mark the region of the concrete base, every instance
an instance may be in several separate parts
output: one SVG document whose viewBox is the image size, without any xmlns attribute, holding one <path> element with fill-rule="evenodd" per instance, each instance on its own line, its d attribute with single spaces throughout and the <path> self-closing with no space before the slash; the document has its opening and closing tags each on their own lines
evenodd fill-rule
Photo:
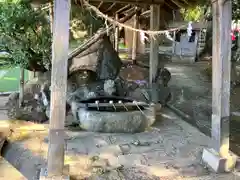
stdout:
<svg viewBox="0 0 240 180">
<path fill-rule="evenodd" d="M 195 57 L 189 56 L 185 56 L 173 55 L 171 59 L 173 61 L 171 62 L 184 63 L 195 63 Z"/>
<path fill-rule="evenodd" d="M 230 153 L 228 157 L 224 158 L 220 156 L 218 152 L 217 152 L 213 149 L 204 149 L 203 151 L 202 158 L 203 162 L 212 169 L 216 172 L 218 173 L 229 172 L 233 170 L 234 170 L 236 164 L 237 158 L 237 156 L 231 154 Z"/>
<path fill-rule="evenodd" d="M 234 169 L 238 172 L 240 172 L 240 160 L 239 157 L 236 163 L 236 168 Z"/>
<path fill-rule="evenodd" d="M 39 180 L 70 180 L 70 176 L 69 176 L 65 174 L 69 174 L 69 165 L 67 165 L 64 167 L 64 171 L 63 174 L 65 175 L 60 176 L 48 177 L 47 172 L 47 168 L 42 168 L 40 172 L 40 175 Z"/>
</svg>

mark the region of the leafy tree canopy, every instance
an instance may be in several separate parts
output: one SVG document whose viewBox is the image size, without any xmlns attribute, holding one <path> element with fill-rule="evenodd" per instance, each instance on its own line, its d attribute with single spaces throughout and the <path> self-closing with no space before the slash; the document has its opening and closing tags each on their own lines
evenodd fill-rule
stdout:
<svg viewBox="0 0 240 180">
<path fill-rule="evenodd" d="M 207 0 L 202 0 L 197 6 L 186 8 L 181 9 L 181 12 L 183 16 L 186 21 L 197 21 L 201 19 L 205 14 L 209 14 L 211 17 L 211 1 Z M 232 19 L 235 20 L 240 20 L 240 5 L 239 0 L 232 0 Z"/>
<path fill-rule="evenodd" d="M 39 9 L 33 9 L 28 1 L 10 0 L 2 0 L 0 3 L 0 52 L 8 52 L 8 57 L 0 61 L 2 65 L 13 66 L 20 66 L 29 70 L 36 71 L 45 71 L 50 68 L 51 48 L 51 36 L 50 25 L 46 17 L 46 13 L 45 13 Z"/>
<path fill-rule="evenodd" d="M 51 34 L 49 16 L 49 9 L 51 8 L 46 8 L 49 4 L 45 4 L 38 8 L 33 8 L 30 3 L 30 0 L 0 0 L 0 52 L 7 52 L 8 56 L 0 56 L 0 66 L 14 67 L 19 66 L 32 71 L 45 71 L 50 70 L 51 66 Z M 71 32 L 76 31 L 89 31 L 90 27 L 90 24 L 93 24 L 93 33 L 104 23 L 92 13 L 87 10 L 72 5 L 71 14 Z"/>
</svg>

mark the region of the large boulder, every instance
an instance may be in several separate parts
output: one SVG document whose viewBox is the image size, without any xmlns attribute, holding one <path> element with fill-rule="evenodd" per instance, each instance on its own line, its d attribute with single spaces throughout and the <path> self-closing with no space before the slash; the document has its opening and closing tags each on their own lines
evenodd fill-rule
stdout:
<svg viewBox="0 0 240 180">
<path fill-rule="evenodd" d="M 6 104 L 7 112 L 9 118 L 12 119 L 17 119 L 30 121 L 43 122 L 47 120 L 48 119 L 45 113 L 46 108 L 42 102 L 38 100 L 38 95 L 40 94 L 41 90 L 43 84 L 47 84 L 50 83 L 50 73 L 48 72 L 41 75 L 40 76 L 29 81 L 25 84 L 24 89 L 23 104 L 21 108 L 19 106 L 19 93 L 16 92 L 11 94 L 10 95 Z"/>
<path fill-rule="evenodd" d="M 71 60 L 69 62 L 69 73 L 70 75 L 75 72 L 79 70 L 89 70 L 95 72 L 97 75 L 97 79 L 100 80 L 115 79 L 118 75 L 122 65 L 121 59 L 119 57 L 117 53 L 113 47 L 108 36 L 104 36 L 93 44 L 87 49 Z"/>
<path fill-rule="evenodd" d="M 23 105 L 20 109 L 19 104 L 19 93 L 14 93 L 9 96 L 9 99 L 6 105 L 7 109 L 7 114 L 10 119 L 15 119 L 31 121 L 38 122 L 43 122 L 47 120 L 48 119 L 45 113 L 45 106 L 35 99 L 34 98 L 33 94 L 29 93 L 25 93 L 23 99 L 24 97 Z"/>
<path fill-rule="evenodd" d="M 90 111 L 83 108 L 79 108 L 78 113 L 79 120 L 81 129 L 82 128 L 88 131 L 98 132 L 113 133 L 135 133 L 144 131 L 144 130 L 152 125 L 155 121 L 155 116 L 154 112 L 150 109 L 141 111 L 137 110 L 133 111 L 115 112 L 106 112 L 96 111 Z"/>
</svg>

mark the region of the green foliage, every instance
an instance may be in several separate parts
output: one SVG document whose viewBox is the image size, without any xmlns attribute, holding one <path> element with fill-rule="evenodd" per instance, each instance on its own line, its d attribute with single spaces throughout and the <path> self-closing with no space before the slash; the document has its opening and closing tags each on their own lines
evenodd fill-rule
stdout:
<svg viewBox="0 0 240 180">
<path fill-rule="evenodd" d="M 71 27 L 72 31 L 87 31 L 88 36 L 89 35 L 91 30 L 90 30 L 92 27 L 92 33 L 94 33 L 100 28 L 104 25 L 104 24 L 103 20 L 98 17 L 97 17 L 95 13 L 87 9 L 83 8 L 79 8 L 79 6 L 72 5 L 71 10 Z"/>
<path fill-rule="evenodd" d="M 1 57 L 1 63 L 7 65 L 15 66 L 19 66 L 30 70 L 43 71 L 49 68 L 50 64 L 51 46 L 51 37 L 50 26 L 45 14 L 39 9 L 33 9 L 27 1 L 7 0 L 2 0 L 0 3 L 0 52 L 6 52 L 9 54 L 6 58 Z"/>
<path fill-rule="evenodd" d="M 210 0 L 202 0 L 197 6 L 191 7 L 185 9 L 181 9 L 181 12 L 184 18 L 184 20 L 189 21 L 196 21 L 200 20 L 208 10 L 210 10 L 210 12 L 207 13 L 211 15 L 211 9 L 211 5 Z M 240 20 L 240 5 L 239 0 L 232 0 L 232 19 L 235 20 Z"/>
<path fill-rule="evenodd" d="M 232 16 L 233 20 L 240 20 L 240 5 L 239 0 L 232 0 Z"/>
<path fill-rule="evenodd" d="M 18 66 L 34 71 L 41 71 L 50 70 L 51 66 L 51 38 L 50 23 L 48 19 L 49 13 L 49 8 L 45 8 L 46 4 L 37 9 L 33 9 L 30 4 L 30 0 L 0 0 L 0 52 L 7 52 L 9 55 L 0 57 L 0 66 L 13 67 Z M 91 24 L 93 24 L 93 33 L 97 31 L 101 27 L 102 23 L 101 19 L 97 18 L 94 14 L 85 9 L 80 9 L 79 6 L 72 5 L 71 14 L 71 31 L 87 31 L 89 32 Z"/>
<path fill-rule="evenodd" d="M 185 21 L 196 21 L 201 20 L 199 19 L 203 16 L 204 12 L 204 8 L 201 6 L 197 6 L 195 7 L 191 7 L 187 9 L 181 9 L 180 12 L 181 12 L 183 16 Z"/>
</svg>

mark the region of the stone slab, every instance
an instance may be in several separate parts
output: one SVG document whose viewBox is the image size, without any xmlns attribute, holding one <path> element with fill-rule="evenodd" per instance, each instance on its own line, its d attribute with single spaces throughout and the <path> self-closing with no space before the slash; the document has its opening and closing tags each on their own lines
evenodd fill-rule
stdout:
<svg viewBox="0 0 240 180">
<path fill-rule="evenodd" d="M 66 175 L 58 176 L 51 177 L 47 177 L 47 168 L 41 168 L 40 173 L 40 175 L 39 180 L 70 180 L 70 176 Z M 67 164 L 64 168 L 64 174 L 68 174 L 69 170 L 69 166 Z"/>
<path fill-rule="evenodd" d="M 219 155 L 214 149 L 210 149 L 206 148 L 203 151 L 202 158 L 203 162 L 212 169 L 216 172 L 219 173 L 228 172 L 234 169 L 236 163 L 237 157 L 236 157 L 229 155 L 229 157 L 228 158 L 224 158 Z"/>
<path fill-rule="evenodd" d="M 27 178 L 26 178 L 15 168 L 7 161 L 2 157 L 0 155 L 0 180 L 8 179 L 15 180 L 27 180 Z"/>
</svg>

